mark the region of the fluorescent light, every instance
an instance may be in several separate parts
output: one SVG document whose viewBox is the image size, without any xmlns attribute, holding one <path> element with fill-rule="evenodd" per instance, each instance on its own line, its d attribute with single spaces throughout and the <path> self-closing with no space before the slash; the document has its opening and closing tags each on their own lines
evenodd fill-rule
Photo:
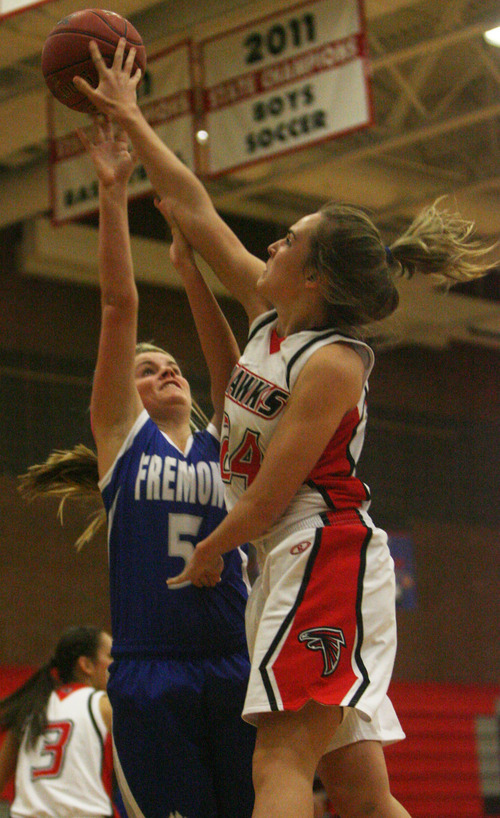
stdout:
<svg viewBox="0 0 500 818">
<path fill-rule="evenodd" d="M 499 26 L 485 32 L 484 35 L 485 40 L 490 44 L 495 46 L 500 47 L 500 26 Z"/>
</svg>

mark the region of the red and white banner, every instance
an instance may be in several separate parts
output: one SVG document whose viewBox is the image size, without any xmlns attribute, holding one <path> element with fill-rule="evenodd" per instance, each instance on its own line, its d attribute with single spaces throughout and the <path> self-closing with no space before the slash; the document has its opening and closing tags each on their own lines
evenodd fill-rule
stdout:
<svg viewBox="0 0 500 818">
<path fill-rule="evenodd" d="M 365 34 L 362 0 L 309 0 L 202 41 L 198 46 L 201 74 L 202 120 L 209 139 L 201 147 L 196 143 L 194 102 L 193 51 L 191 42 L 184 41 L 151 58 L 140 90 L 142 110 L 161 138 L 192 170 L 201 170 L 206 176 L 216 176 L 247 165 L 318 143 L 366 126 L 372 123 L 370 88 L 367 77 Z M 89 127 L 87 117 L 62 105 L 50 96 L 49 116 L 51 204 L 54 223 L 59 224 L 88 214 L 97 210 L 98 188 L 96 174 L 75 133 L 75 127 Z M 152 191 L 143 167 L 137 167 L 130 183 L 130 197 L 134 198 Z"/>
<path fill-rule="evenodd" d="M 242 166 L 329 139 L 370 124 L 372 120 L 370 95 L 365 66 L 365 32 L 361 0 L 312 0 L 200 42 L 204 111 L 204 126 L 208 134 L 205 157 L 205 173 L 214 176 Z"/>
<path fill-rule="evenodd" d="M 162 140 L 194 171 L 195 165 L 192 63 L 191 43 L 184 41 L 150 59 L 144 80 L 139 89 L 139 94 L 141 109 Z M 92 164 L 87 156 L 75 131 L 77 127 L 93 131 L 88 117 L 69 109 L 50 97 L 49 104 L 50 172 L 52 220 L 57 225 L 94 212 L 98 205 L 98 180 Z M 142 166 L 137 166 L 129 183 L 130 199 L 152 191 L 151 185 Z"/>
</svg>

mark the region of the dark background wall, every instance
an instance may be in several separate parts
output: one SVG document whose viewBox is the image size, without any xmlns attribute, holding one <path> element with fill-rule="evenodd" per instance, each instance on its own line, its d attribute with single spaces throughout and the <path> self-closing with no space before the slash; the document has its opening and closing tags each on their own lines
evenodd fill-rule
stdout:
<svg viewBox="0 0 500 818">
<path fill-rule="evenodd" d="M 498 493 L 499 389 L 500 354 L 496 350 L 458 344 L 439 351 L 414 347 L 380 350 L 371 382 L 369 431 L 359 473 L 372 487 L 374 520 L 391 530 L 407 531 L 413 542 L 417 589 L 417 607 L 399 612 L 399 649 L 395 672 L 396 679 L 496 683 L 498 679 L 498 546 L 499 512 Z M 109 627 L 105 534 L 77 554 L 72 547 L 91 509 L 66 509 L 63 528 L 56 519 L 56 502 L 36 501 L 28 507 L 16 492 L 16 476 L 46 457 L 52 449 L 70 447 L 79 441 L 91 445 L 88 406 L 99 324 L 98 290 L 19 276 L 16 266 L 16 249 L 21 229 L 11 228 L 0 235 L 0 663 L 38 663 L 46 658 L 59 631 L 69 624 L 84 621 Z M 194 395 L 206 406 L 207 376 L 183 292 L 140 286 L 140 337 L 166 345 L 190 374 Z M 247 328 L 240 308 L 231 301 L 221 302 L 241 343 Z"/>
</svg>

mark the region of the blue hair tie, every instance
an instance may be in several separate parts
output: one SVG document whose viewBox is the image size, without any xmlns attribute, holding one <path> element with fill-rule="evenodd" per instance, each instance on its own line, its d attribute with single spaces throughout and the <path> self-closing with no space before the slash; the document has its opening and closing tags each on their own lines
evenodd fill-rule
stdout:
<svg viewBox="0 0 500 818">
<path fill-rule="evenodd" d="M 391 250 L 389 246 L 385 246 L 386 257 L 388 265 L 391 266 L 394 262 L 394 257 Z"/>
</svg>

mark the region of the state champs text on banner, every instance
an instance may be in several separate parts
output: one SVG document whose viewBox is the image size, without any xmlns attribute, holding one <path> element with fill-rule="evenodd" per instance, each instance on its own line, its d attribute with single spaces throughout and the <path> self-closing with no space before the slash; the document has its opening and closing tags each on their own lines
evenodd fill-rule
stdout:
<svg viewBox="0 0 500 818">
<path fill-rule="evenodd" d="M 317 0 L 298 5 L 201 42 L 200 47 L 203 93 L 204 127 L 208 133 L 205 157 L 205 173 L 214 176 L 248 164 L 325 140 L 371 124 L 371 99 L 366 73 L 364 17 L 361 0 Z"/>
<path fill-rule="evenodd" d="M 141 109 L 162 140 L 193 170 L 195 165 L 192 63 L 191 42 L 184 41 L 150 58 L 143 82 L 139 89 L 139 100 Z M 50 153 L 50 197 L 53 223 L 60 224 L 93 212 L 98 208 L 98 183 L 97 176 L 75 131 L 78 126 L 89 133 L 93 130 L 88 116 L 67 108 L 50 96 L 48 102 Z M 143 167 L 139 165 L 135 168 L 129 184 L 129 199 L 151 192 L 152 188 Z"/>
</svg>

